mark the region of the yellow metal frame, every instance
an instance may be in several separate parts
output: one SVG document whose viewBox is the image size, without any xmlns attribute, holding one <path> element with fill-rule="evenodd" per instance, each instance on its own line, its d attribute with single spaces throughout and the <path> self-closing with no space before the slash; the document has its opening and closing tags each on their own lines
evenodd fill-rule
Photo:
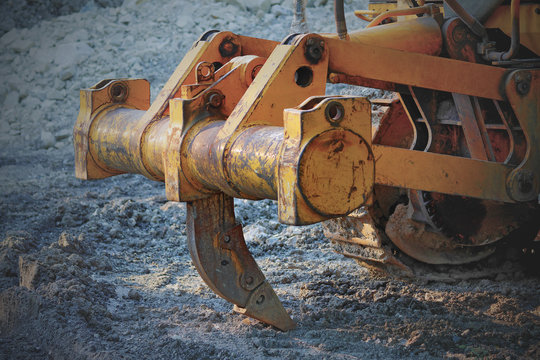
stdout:
<svg viewBox="0 0 540 360">
<path fill-rule="evenodd" d="M 285 330 L 292 328 L 294 324 L 245 246 L 241 227 L 234 219 L 233 197 L 253 199 L 277 199 L 280 222 L 297 225 L 309 224 L 344 215 L 371 201 L 375 184 L 493 200 L 511 203 L 537 201 L 540 187 L 540 153 L 537 147 L 540 140 L 540 69 L 513 70 L 439 57 L 442 48 L 441 17 L 434 10 L 431 17 L 415 18 L 351 33 L 348 41 L 338 40 L 336 34 L 306 34 L 288 37 L 281 43 L 241 36 L 228 32 L 207 32 L 195 43 L 151 105 L 148 83 L 144 80 L 128 79 L 108 80 L 81 92 L 81 109 L 74 130 L 77 178 L 96 179 L 127 172 L 138 173 L 154 180 L 164 181 L 168 200 L 187 202 L 188 246 L 195 266 L 205 281 L 217 294 L 234 303 L 237 311 Z M 324 96 L 327 81 L 374 86 L 385 89 L 407 88 L 411 91 L 422 88 L 509 102 L 527 140 L 527 150 L 520 165 L 514 165 L 372 144 L 370 104 L 365 98 Z"/>
<path fill-rule="evenodd" d="M 238 167 L 231 159 L 246 160 L 240 157 L 231 157 L 235 143 L 247 128 L 258 126 L 284 127 L 282 109 L 293 107 L 307 97 L 324 93 L 325 81 L 328 76 L 352 80 L 362 78 L 385 83 L 406 85 L 498 100 L 508 99 L 514 107 L 520 121 L 531 116 L 530 104 L 535 102 L 537 77 L 535 70 L 530 72 L 533 92 L 525 98 L 516 94 L 515 87 L 504 85 L 519 73 L 509 75 L 506 69 L 388 48 L 382 48 L 353 41 L 344 41 L 312 34 L 300 36 L 282 44 L 241 37 L 231 33 L 216 33 L 211 40 L 197 42 L 179 66 L 158 97 L 141 118 L 131 122 L 129 136 L 120 151 L 100 150 L 96 162 L 101 171 L 91 176 L 107 176 L 123 171 L 137 172 L 157 180 L 165 180 L 168 199 L 182 201 L 200 198 L 217 191 L 223 191 L 232 196 L 248 198 L 268 197 L 282 199 L 273 183 L 264 191 L 254 189 L 266 187 L 257 178 L 257 172 L 238 172 Z M 512 170 L 509 166 L 477 160 L 374 146 L 376 172 L 375 181 L 381 184 L 510 202 L 530 200 L 532 195 L 524 197 L 515 194 L 513 180 L 507 178 Z M 227 120 L 212 135 L 212 143 L 220 144 L 213 149 L 213 173 L 202 175 L 191 162 L 192 155 L 186 147 L 204 127 L 200 121 Z M 196 80 L 195 70 L 198 64 L 225 60 L 219 53 L 219 46 L 225 41 L 236 44 L 236 54 L 241 56 L 244 42 L 266 57 L 252 55 L 242 58 L 237 57 L 214 74 L 215 81 L 198 85 L 186 85 Z M 83 110 L 77 129 L 87 129 L 99 112 Z M 301 68 L 308 69 L 310 74 L 309 84 L 302 86 L 294 84 L 294 77 Z M 306 57 L 307 44 L 320 44 L 320 57 L 315 62 Z M 283 215 L 283 220 L 292 223 L 302 223 L 320 221 L 322 217 L 312 214 L 301 220 L 292 220 L 295 216 Z M 409 159 L 409 171 L 394 172 L 392 162 L 397 159 Z M 438 169 L 435 173 L 444 175 L 437 183 L 426 173 Z M 212 108 L 208 105 L 211 94 L 218 98 L 219 106 Z M 97 107 L 115 109 L 119 104 L 106 101 Z M 255 158 L 247 168 L 265 168 Z M 84 130 L 78 130 L 75 144 L 82 143 Z M 533 190 L 538 187 L 535 167 L 526 170 L 534 173 Z M 257 72 L 253 80 L 246 81 L 246 73 L 252 73 L 256 67 Z M 523 128 L 527 134 L 536 131 L 524 121 Z M 395 58 L 401 59 L 400 72 L 395 71 Z M 84 98 L 98 92 L 94 89 L 84 92 Z M 384 25 L 374 29 L 385 37 Z M 79 164 L 77 174 L 83 178 L 83 166 Z M 166 128 L 168 133 L 166 146 L 162 138 Z M 252 189 L 247 192 L 243 183 L 252 184 Z M 117 139 L 113 137 L 105 142 L 110 146 Z M 425 19 L 409 20 L 423 25 Z M 111 121 L 104 121 L 104 128 L 110 127 Z M 440 46 L 435 36 L 430 41 Z M 178 99 L 181 95 L 192 98 Z M 232 168 L 236 169 L 233 175 L 229 173 Z"/>
<path fill-rule="evenodd" d="M 540 28 L 538 19 L 540 16 L 538 12 L 540 8 L 540 4 L 536 3 L 526 4 L 520 4 L 519 12 L 520 30 L 520 42 L 525 46 L 537 54 L 540 54 Z M 511 37 L 512 29 L 512 20 L 510 16 L 510 5 L 505 5 L 497 8 L 494 12 L 487 20 L 484 25 L 487 28 L 501 29 L 507 36 Z"/>
</svg>

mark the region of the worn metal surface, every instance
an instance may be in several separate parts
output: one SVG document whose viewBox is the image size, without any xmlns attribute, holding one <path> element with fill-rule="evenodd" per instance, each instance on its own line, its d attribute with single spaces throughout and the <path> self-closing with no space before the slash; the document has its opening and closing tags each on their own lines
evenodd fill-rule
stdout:
<svg viewBox="0 0 540 360">
<path fill-rule="evenodd" d="M 329 62 L 329 68 L 331 72 L 341 73 L 384 81 L 414 86 L 443 91 L 452 92 L 499 100 L 504 100 L 499 88 L 505 75 L 505 69 L 416 53 L 406 52 L 393 49 L 355 43 L 347 43 L 338 40 L 328 39 L 328 48 L 332 55 Z M 395 70 L 395 59 L 400 59 L 399 71 Z"/>
<path fill-rule="evenodd" d="M 350 42 L 372 46 L 382 47 L 416 53 L 420 53 L 430 55 L 438 55 L 441 50 L 442 42 L 440 26 L 436 20 L 430 17 L 423 17 L 398 23 L 393 23 L 360 30 L 352 31 L 348 34 Z M 324 34 L 325 37 L 337 39 L 336 34 Z M 350 71 L 342 73 L 352 75 Z M 373 78 L 369 75 L 368 78 Z"/>
<path fill-rule="evenodd" d="M 230 196 L 238 196 L 243 193 L 252 198 L 264 198 L 277 199 L 277 173 L 280 147 L 283 141 L 283 127 L 264 126 L 251 127 L 242 132 L 231 146 L 227 154 L 224 165 L 221 158 L 217 156 L 220 150 L 220 143 L 215 141 L 217 134 L 221 129 L 225 122 L 217 121 L 202 127 L 186 146 L 189 160 L 184 169 L 188 176 L 208 188 L 226 192 L 232 188 L 235 193 Z M 224 166 L 227 177 L 219 169 Z"/>
<path fill-rule="evenodd" d="M 523 3 L 519 7 L 519 11 L 520 43 L 539 55 L 540 55 L 540 32 L 538 22 L 540 5 L 539 3 Z M 512 20 L 510 16 L 511 10 L 509 5 L 503 5 L 498 7 L 488 19 L 485 24 L 486 28 L 501 29 L 504 33 L 510 37 L 512 33 Z"/>
<path fill-rule="evenodd" d="M 101 161 L 90 151 L 91 144 L 95 139 L 89 134 L 97 127 L 95 119 L 111 110 L 121 108 L 128 108 L 135 112 L 139 111 L 141 115 L 150 105 L 150 84 L 144 79 L 118 79 L 116 80 L 104 80 L 88 89 L 80 90 L 80 111 L 73 132 L 73 136 L 75 152 L 75 175 L 82 179 L 99 179 L 122 173 L 123 169 L 107 165 L 107 161 Z M 124 166 L 133 172 L 138 172 L 138 166 Z M 132 164 L 138 161 L 128 157 L 127 163 Z M 135 156 L 138 160 L 138 152 L 131 152 Z M 130 137 L 131 133 L 125 136 Z"/>
<path fill-rule="evenodd" d="M 536 147 L 540 140 L 540 70 L 516 70 L 509 75 L 505 84 L 506 94 L 527 140 L 528 149 L 522 162 L 517 168 L 513 170 L 507 180 L 508 191 L 513 199 L 517 201 L 540 201 L 539 197 L 540 189 L 540 152 Z"/>
<path fill-rule="evenodd" d="M 375 145 L 372 145 L 376 163 L 376 176 L 375 180 L 376 184 L 428 191 L 434 191 L 450 194 L 489 199 L 506 202 L 515 202 L 506 191 L 506 179 L 513 167 L 503 164 L 490 162 L 447 155 Z"/>
<path fill-rule="evenodd" d="M 278 213 L 281 222 L 298 225 L 317 222 L 328 218 L 347 214 L 368 201 L 373 184 L 373 156 L 370 149 L 371 138 L 370 105 L 365 99 L 346 97 L 323 98 L 314 97 L 307 100 L 296 109 L 286 109 L 285 114 L 285 134 L 279 170 Z"/>
<path fill-rule="evenodd" d="M 455 106 L 461 120 L 461 124 L 470 154 L 471 158 L 488 161 L 488 156 L 486 150 L 486 145 L 481 135 L 477 120 L 471 100 L 468 96 L 460 94 L 452 94 Z"/>
<path fill-rule="evenodd" d="M 376 16 L 365 28 L 371 28 L 381 24 L 386 20 L 392 17 L 404 16 L 417 15 L 428 14 L 433 15 L 439 13 L 439 8 L 433 4 L 430 4 L 419 7 L 388 10 Z"/>
<path fill-rule="evenodd" d="M 205 199 L 195 201 L 188 203 L 187 212 L 187 229 L 188 247 L 194 264 L 200 275 L 209 287 L 218 295 L 234 304 L 238 307 L 238 311 L 276 327 L 284 331 L 294 328 L 295 324 L 289 316 L 254 260 L 245 244 L 241 226 L 235 222 L 233 199 L 223 194 L 218 194 Z"/>
</svg>

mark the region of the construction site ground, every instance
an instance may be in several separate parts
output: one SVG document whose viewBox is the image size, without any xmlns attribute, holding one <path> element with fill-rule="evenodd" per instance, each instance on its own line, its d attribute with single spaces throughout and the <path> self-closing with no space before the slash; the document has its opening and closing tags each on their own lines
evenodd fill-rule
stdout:
<svg viewBox="0 0 540 360">
<path fill-rule="evenodd" d="M 79 108 L 79 90 L 106 78 L 139 77 L 150 79 L 154 97 L 191 45 L 207 29 L 229 30 L 237 33 L 280 40 L 287 35 L 292 18 L 290 0 L 154 1 L 137 0 L 72 2 L 59 0 L 33 3 L 22 6 L 9 0 L 0 5 L 3 21 L 0 37 L 0 359 L 440 359 L 492 358 L 497 359 L 540 358 L 540 279 L 525 271 L 518 254 L 501 253 L 479 264 L 456 268 L 444 267 L 431 268 L 439 276 L 404 280 L 373 275 L 354 261 L 334 253 L 320 226 L 288 227 L 277 222 L 277 205 L 272 201 L 236 200 L 236 217 L 244 226 L 246 243 L 298 326 L 292 331 L 282 332 L 233 312 L 231 305 L 211 292 L 193 268 L 186 245 L 185 204 L 166 201 L 163 184 L 135 175 L 123 175 L 99 181 L 84 181 L 74 178 L 74 159 L 71 133 Z M 307 14 L 310 31 L 333 31 L 332 1 L 308 0 Z M 366 1 L 346 2 L 348 27 L 361 27 L 361 21 L 353 17 L 352 10 L 366 7 Z M 332 91 L 379 96 L 381 92 L 335 86 Z"/>
</svg>

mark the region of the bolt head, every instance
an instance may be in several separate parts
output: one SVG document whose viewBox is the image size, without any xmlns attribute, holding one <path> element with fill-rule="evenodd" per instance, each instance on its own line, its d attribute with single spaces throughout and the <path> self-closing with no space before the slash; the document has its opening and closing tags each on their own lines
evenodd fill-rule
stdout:
<svg viewBox="0 0 540 360">
<path fill-rule="evenodd" d="M 459 25 L 455 27 L 452 32 L 452 36 L 453 40 L 457 43 L 461 43 L 462 42 L 467 38 L 467 34 L 466 29 L 462 26 Z"/>
<path fill-rule="evenodd" d="M 211 93 L 208 98 L 208 102 L 210 106 L 216 108 L 221 106 L 222 102 L 222 97 L 220 94 L 216 93 Z"/>
<path fill-rule="evenodd" d="M 220 44 L 219 47 L 219 51 L 222 57 L 230 57 L 234 55 L 238 52 L 239 48 L 239 46 L 234 38 L 230 37 L 226 37 Z"/>
<path fill-rule="evenodd" d="M 529 201 L 534 200 L 538 193 L 538 182 L 535 175 L 531 170 L 525 169 L 519 169 L 511 173 L 507 181 L 507 187 L 510 197 L 517 201 Z"/>
<path fill-rule="evenodd" d="M 519 94 L 524 95 L 528 94 L 528 93 L 530 89 L 530 82 L 525 80 L 523 80 L 516 83 L 516 89 Z"/>
<path fill-rule="evenodd" d="M 323 55 L 324 49 L 324 41 L 313 37 L 306 40 L 305 47 L 305 53 L 304 53 L 306 58 L 310 63 L 315 64 L 319 62 Z"/>
</svg>

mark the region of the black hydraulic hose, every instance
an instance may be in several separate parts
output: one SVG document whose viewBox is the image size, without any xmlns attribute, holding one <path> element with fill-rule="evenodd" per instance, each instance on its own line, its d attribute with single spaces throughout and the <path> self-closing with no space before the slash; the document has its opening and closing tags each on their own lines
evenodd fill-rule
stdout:
<svg viewBox="0 0 540 360">
<path fill-rule="evenodd" d="M 335 0 L 334 3 L 334 10 L 335 20 L 337 32 L 339 39 L 343 40 L 347 40 L 348 38 L 347 28 L 346 24 L 344 8 L 344 1 L 342 0 Z"/>
</svg>

